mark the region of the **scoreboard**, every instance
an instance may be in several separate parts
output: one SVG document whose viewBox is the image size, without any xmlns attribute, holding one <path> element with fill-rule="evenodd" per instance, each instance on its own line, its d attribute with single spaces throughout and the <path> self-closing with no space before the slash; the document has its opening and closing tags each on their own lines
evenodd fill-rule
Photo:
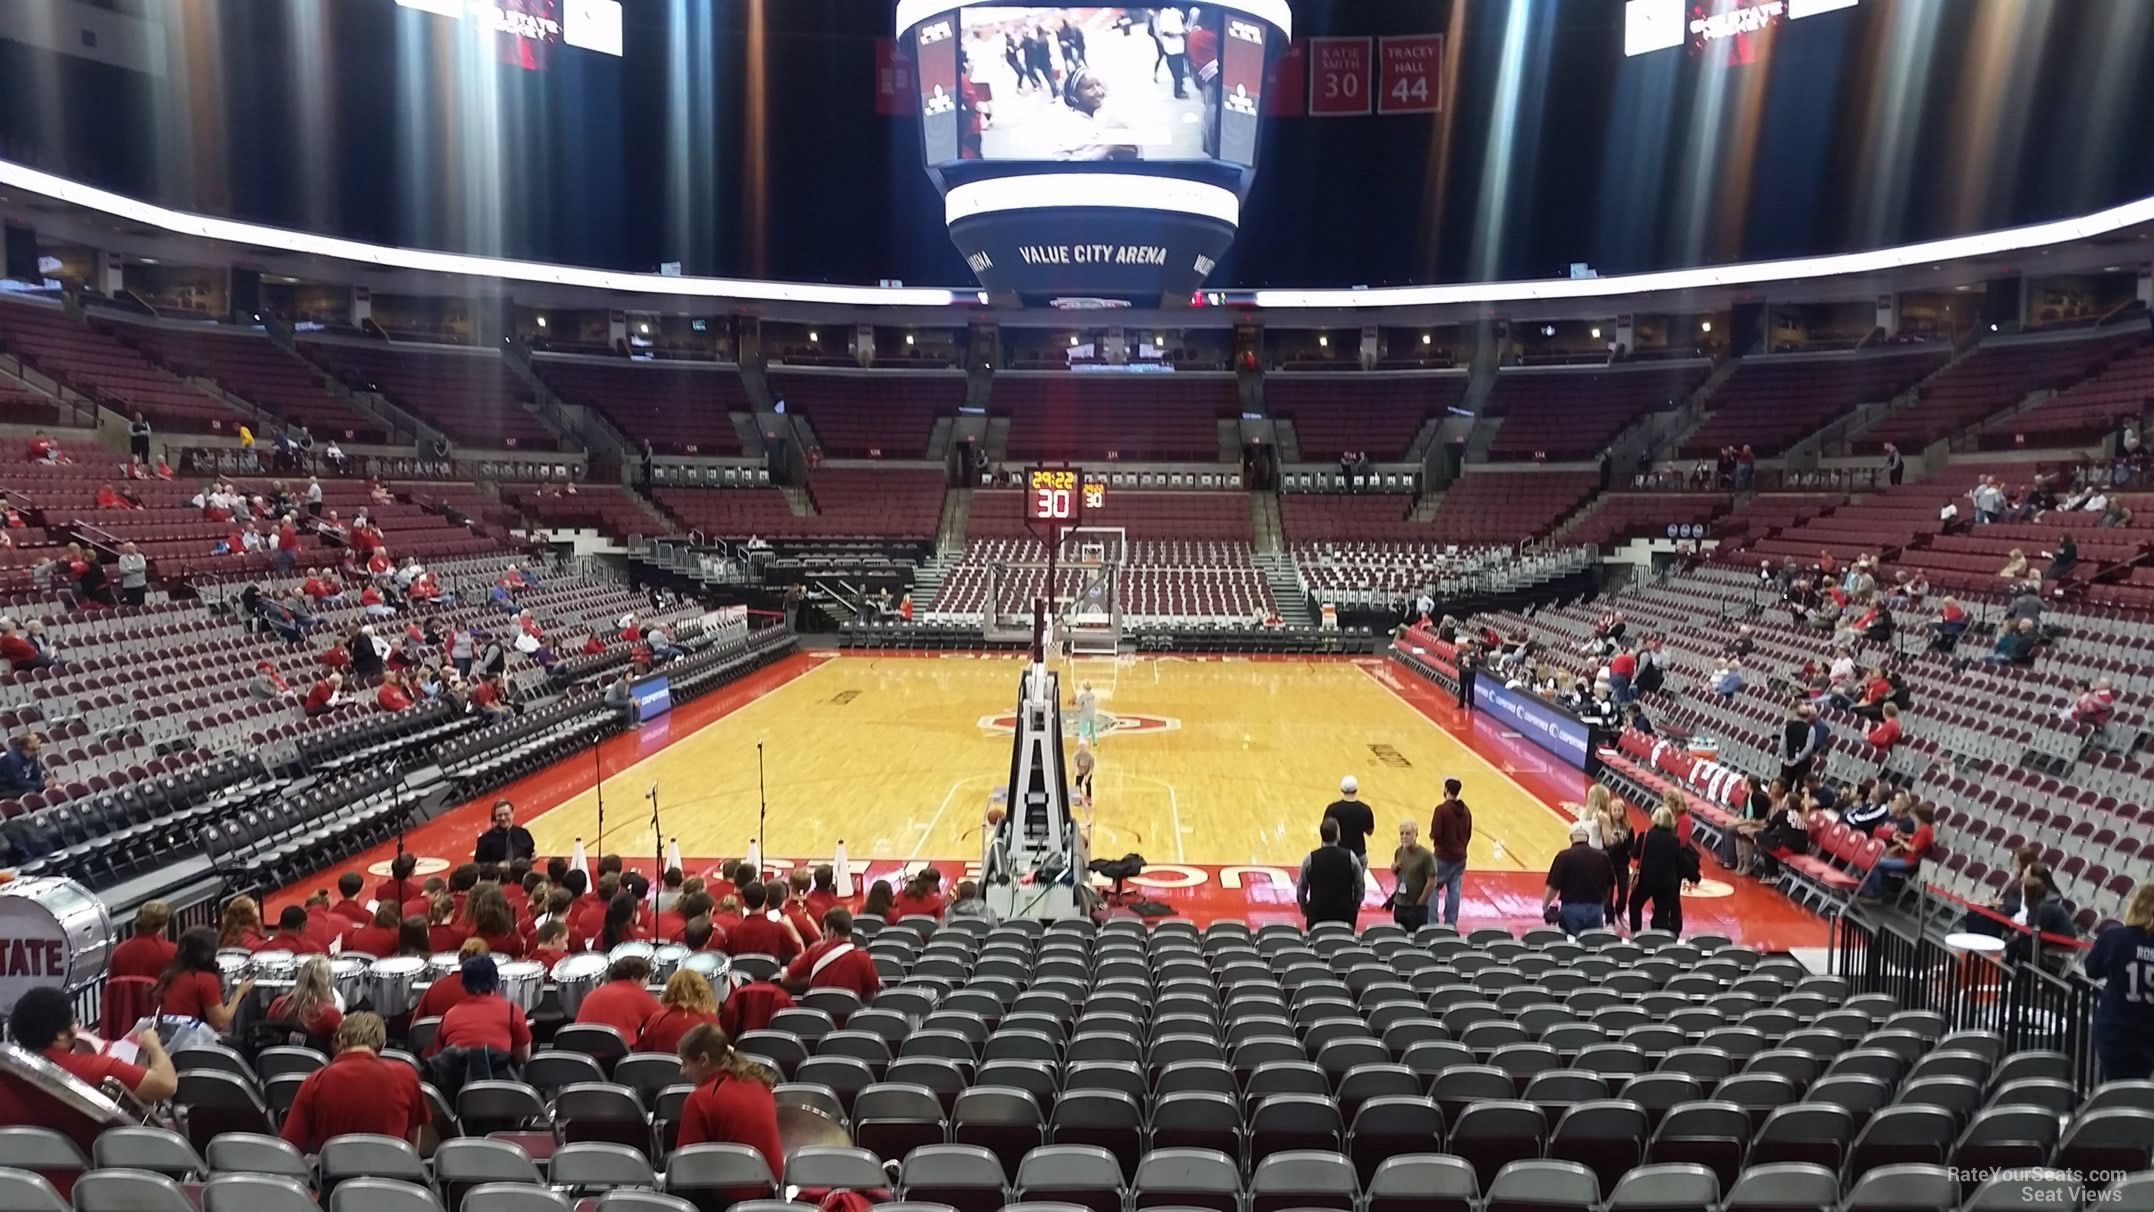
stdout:
<svg viewBox="0 0 2154 1212">
<path fill-rule="evenodd" d="M 1033 522 L 1076 523 L 1084 512 L 1104 508 L 1105 483 L 1085 478 L 1077 468 L 1034 467 L 1026 469 L 1026 518 Z"/>
</svg>

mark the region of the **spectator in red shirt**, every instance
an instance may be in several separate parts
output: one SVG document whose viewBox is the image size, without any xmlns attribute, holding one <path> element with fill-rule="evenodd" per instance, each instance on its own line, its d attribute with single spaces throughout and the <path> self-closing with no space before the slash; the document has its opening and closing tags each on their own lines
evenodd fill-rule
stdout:
<svg viewBox="0 0 2154 1212">
<path fill-rule="evenodd" d="M 416 1146 L 430 1121 L 430 1112 L 415 1069 L 409 1064 L 380 1057 L 388 1038 L 381 1016 L 363 1011 L 344 1018 L 335 1032 L 336 1058 L 303 1080 L 285 1117 L 281 1137 L 305 1154 L 315 1154 L 332 1137 L 350 1134 L 372 1134 L 407 1140 Z"/>
<path fill-rule="evenodd" d="M 730 1143 L 746 1144 L 762 1155 L 772 1174 L 782 1174 L 785 1156 L 779 1138 L 771 1075 L 760 1065 L 735 1049 L 724 1029 L 703 1023 L 686 1032 L 677 1046 L 684 1076 L 696 1086 L 683 1102 L 677 1144 Z"/>
<path fill-rule="evenodd" d="M 790 964 L 781 983 L 789 992 L 798 993 L 814 988 L 841 988 L 851 990 L 865 1004 L 873 1000 L 880 987 L 880 981 L 872 957 L 855 943 L 852 935 L 853 921 L 851 913 L 842 907 L 834 907 L 824 916 L 829 937 L 808 950 Z"/>
<path fill-rule="evenodd" d="M 636 1051 L 656 1053 L 673 1053 L 689 1030 L 700 1024 L 716 1025 L 719 1021 L 715 996 L 707 979 L 697 971 L 683 968 L 676 971 L 668 981 L 660 998 L 658 1011 L 644 1023 L 639 1040 L 632 1041 Z"/>
<path fill-rule="evenodd" d="M 377 704 L 380 709 L 390 712 L 399 712 L 410 709 L 413 705 L 413 701 L 402 685 L 402 675 L 393 671 L 385 674 L 376 696 Z"/>
<path fill-rule="evenodd" d="M 337 697 L 343 686 L 343 675 L 333 671 L 315 682 L 304 699 L 303 708 L 305 715 L 310 718 L 325 714 L 337 705 Z M 342 652 L 342 648 L 335 648 L 330 651 Z"/>
<path fill-rule="evenodd" d="M 2089 725 L 2099 728 L 2107 726 L 2113 714 L 2115 697 L 2110 678 L 2103 676 L 2088 684 L 2082 684 L 2079 693 L 2066 713 L 2066 718 L 2071 722 Z"/>
<path fill-rule="evenodd" d="M 582 649 L 583 655 L 596 655 L 604 653 L 605 644 L 594 630 L 587 638 Z"/>
<path fill-rule="evenodd" d="M 824 920 L 829 910 L 843 903 L 835 888 L 835 871 L 831 864 L 821 864 L 813 870 L 812 886 L 805 899 L 808 910 L 819 921 Z"/>
<path fill-rule="evenodd" d="M 1615 653 L 1609 660 L 1607 666 L 1611 696 L 1618 705 L 1625 705 L 1635 697 L 1632 685 L 1637 673 L 1637 659 L 1630 647 L 1626 645 Z"/>
<path fill-rule="evenodd" d="M 304 595 L 320 605 L 333 605 L 341 603 L 343 595 L 339 586 L 318 571 L 309 575 L 303 582 L 301 588 Z"/>
<path fill-rule="evenodd" d="M 292 989 L 271 1002 L 266 1012 L 267 1020 L 291 1022 L 308 1037 L 311 1045 L 321 1047 L 330 1044 L 344 1016 L 336 1004 L 328 959 L 322 956 L 315 956 L 302 965 Z"/>
<path fill-rule="evenodd" d="M 1867 741 L 1877 750 L 1880 757 L 1887 755 L 1902 738 L 1898 707 L 1894 704 L 1887 702 L 1882 705 L 1882 720 L 1865 734 Z"/>
<path fill-rule="evenodd" d="M 356 925 L 364 926 L 370 923 L 372 916 L 363 903 L 357 899 L 364 889 L 364 877 L 358 871 L 348 871 L 339 876 L 337 886 L 340 899 L 330 906 L 330 912 Z"/>
<path fill-rule="evenodd" d="M 344 940 L 345 951 L 381 958 L 393 957 L 397 952 L 399 928 L 401 921 L 401 906 L 397 901 L 382 899 L 366 924 L 347 931 Z"/>
<path fill-rule="evenodd" d="M 51 658 L 41 654 L 13 618 L 0 619 L 0 658 L 8 661 L 12 669 L 18 672 L 51 666 L 54 662 Z"/>
<path fill-rule="evenodd" d="M 115 947 L 108 962 L 107 975 L 112 978 L 133 977 L 154 980 L 168 967 L 178 947 L 164 936 L 170 920 L 169 906 L 159 899 L 143 903 L 137 910 L 131 937 Z"/>
<path fill-rule="evenodd" d="M 1887 853 L 1878 859 L 1858 891 L 1858 897 L 1866 901 L 1879 901 L 1883 899 L 1887 880 L 1895 876 L 1911 876 L 1934 843 L 1935 806 L 1928 801 L 1915 803 L 1913 811 L 1916 825 L 1912 832 L 1895 837 L 1888 845 Z"/>
<path fill-rule="evenodd" d="M 31 461 L 51 464 L 60 462 L 63 458 L 58 443 L 45 432 L 41 430 L 36 432 L 28 445 L 28 454 Z"/>
<path fill-rule="evenodd" d="M 8 1021 L 13 1042 L 93 1087 L 111 1077 L 148 1105 L 173 1096 L 178 1088 L 176 1069 L 155 1031 L 146 1031 L 135 1037 L 144 1063 L 138 1066 L 107 1055 L 76 1051 L 76 1024 L 72 999 L 57 987 L 38 987 L 24 991 L 12 1007 Z M 72 1139 L 86 1159 L 104 1126 L 14 1076 L 0 1076 L 0 1125 L 49 1127 Z M 47 1178 L 72 1186 L 73 1174 L 52 1174 Z"/>
<path fill-rule="evenodd" d="M 218 946 L 217 935 L 205 926 L 185 931 L 178 940 L 175 955 L 152 991 L 151 1002 L 164 1015 L 199 1019 L 221 1033 L 230 1030 L 238 1006 L 252 991 L 255 982 L 251 976 L 237 983 L 228 995 L 224 993 L 216 960 Z"/>
<path fill-rule="evenodd" d="M 927 916 L 940 920 L 946 904 L 939 890 L 942 878 L 940 871 L 931 865 L 923 868 L 910 879 L 893 899 L 891 921 L 901 920 L 908 916 Z"/>
<path fill-rule="evenodd" d="M 576 1018 L 576 1023 L 609 1026 L 618 1032 L 624 1042 L 633 1045 L 641 1036 L 645 1024 L 661 1010 L 660 1002 L 646 988 L 652 971 L 649 962 L 639 956 L 625 955 L 611 963 L 606 981 L 587 995 L 581 1005 Z"/>
<path fill-rule="evenodd" d="M 95 499 L 96 508 L 103 510 L 131 508 L 129 503 L 119 495 L 111 483 L 107 482 L 100 486 Z"/>
<path fill-rule="evenodd" d="M 782 963 L 789 962 L 801 952 L 802 946 L 797 934 L 789 923 L 771 918 L 766 908 L 769 895 L 773 893 L 782 899 L 783 893 L 779 886 L 750 882 L 741 889 L 743 921 L 728 931 L 726 949 L 730 955 L 759 954 L 771 955 Z"/>
</svg>

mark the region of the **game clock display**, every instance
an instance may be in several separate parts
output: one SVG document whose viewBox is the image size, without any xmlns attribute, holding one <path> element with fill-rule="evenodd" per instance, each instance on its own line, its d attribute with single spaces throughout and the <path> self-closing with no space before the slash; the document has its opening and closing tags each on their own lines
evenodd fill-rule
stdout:
<svg viewBox="0 0 2154 1212">
<path fill-rule="evenodd" d="M 1103 508 L 1105 489 L 1104 483 L 1084 481 L 1074 468 L 1029 468 L 1026 473 L 1026 507 L 1028 520 L 1040 522 L 1075 522 L 1086 510 Z"/>
</svg>

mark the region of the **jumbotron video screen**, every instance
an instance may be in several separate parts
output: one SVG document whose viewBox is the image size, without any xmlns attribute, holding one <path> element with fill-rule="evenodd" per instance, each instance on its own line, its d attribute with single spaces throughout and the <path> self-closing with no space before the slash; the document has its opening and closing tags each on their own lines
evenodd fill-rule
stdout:
<svg viewBox="0 0 2154 1212">
<path fill-rule="evenodd" d="M 984 4 L 958 8 L 952 21 L 922 26 L 918 43 L 923 114 L 929 121 L 929 161 L 1084 162 L 1160 162 L 1217 161 L 1246 165 L 1254 159 L 1267 34 L 1264 24 L 1217 5 L 1071 6 Z"/>
</svg>

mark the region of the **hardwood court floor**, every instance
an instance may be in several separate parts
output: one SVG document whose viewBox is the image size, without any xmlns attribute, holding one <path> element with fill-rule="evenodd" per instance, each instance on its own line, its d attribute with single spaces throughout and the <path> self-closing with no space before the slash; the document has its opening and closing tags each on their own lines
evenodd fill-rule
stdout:
<svg viewBox="0 0 2154 1212">
<path fill-rule="evenodd" d="M 1067 728 L 1075 726 L 1067 701 L 1081 682 L 1093 683 L 1103 715 L 1093 823 L 1095 856 L 1137 851 L 1158 863 L 1296 865 L 1316 840 L 1316 824 L 1344 774 L 1354 774 L 1379 823 L 1370 849 L 1387 857 L 1400 819 L 1426 822 L 1446 777 L 1460 777 L 1477 822 L 1470 865 L 1480 871 L 1540 870 L 1567 841 L 1567 823 L 1507 774 L 1387 688 L 1380 669 L 1346 661 L 1153 659 L 1082 659 L 1062 670 Z M 1006 657 L 835 656 L 685 736 L 673 719 L 662 745 L 605 779 L 606 849 L 637 857 L 654 852 L 645 790 L 657 783 L 664 829 L 688 856 L 740 856 L 757 830 L 757 742 L 763 743 L 767 855 L 828 855 L 841 838 L 853 857 L 889 861 L 977 859 L 982 810 L 1008 778 L 1012 713 L 1021 663 Z M 580 837 L 595 847 L 597 798 L 586 786 L 550 808 L 523 802 L 540 853 L 566 853 Z M 1565 799 L 1582 795 L 1582 776 L 1572 774 Z"/>
</svg>

